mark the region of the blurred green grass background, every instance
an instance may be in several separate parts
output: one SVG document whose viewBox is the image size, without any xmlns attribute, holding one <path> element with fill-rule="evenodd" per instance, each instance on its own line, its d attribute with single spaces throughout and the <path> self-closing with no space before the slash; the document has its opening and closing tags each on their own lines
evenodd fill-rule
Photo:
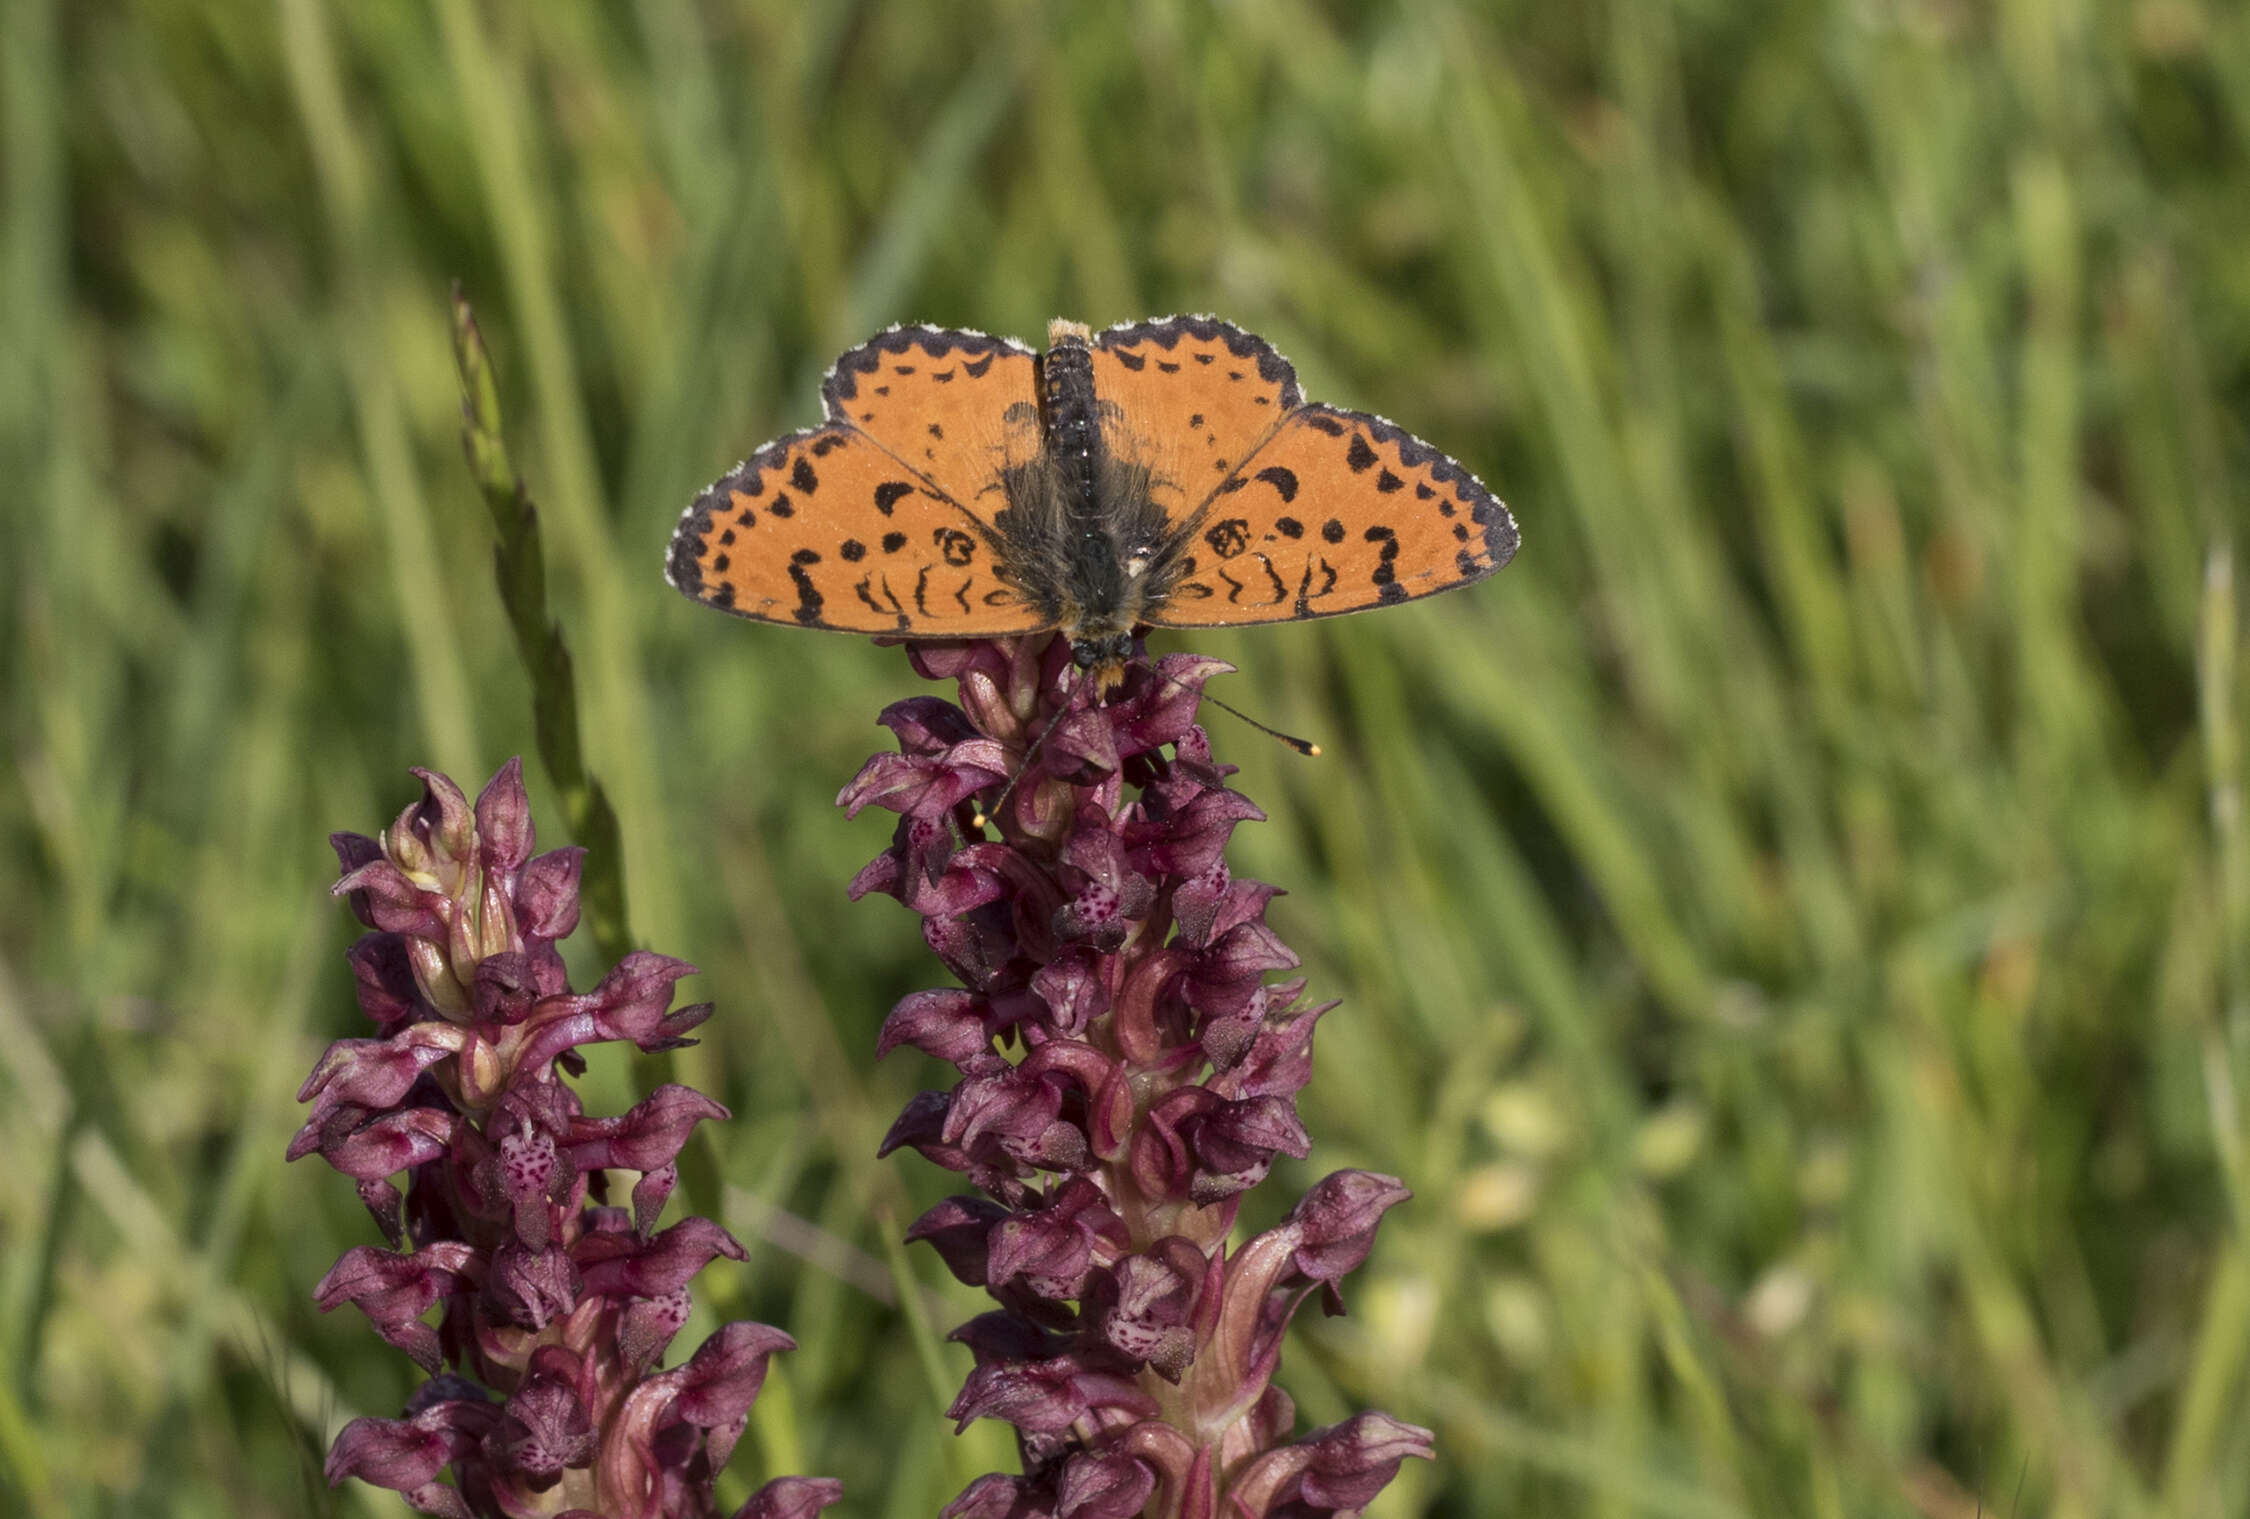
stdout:
<svg viewBox="0 0 2250 1519">
<path fill-rule="evenodd" d="M 871 1159 L 888 1117 L 939 1070 L 866 1057 L 894 997 L 940 978 L 905 913 L 842 892 L 888 830 L 829 805 L 914 680 L 897 651 L 718 619 L 661 585 L 660 550 L 688 495 L 764 438 L 814 418 L 816 378 L 837 351 L 902 318 L 1039 336 L 1045 321 L 1214 310 L 1274 340 L 1317 398 L 1382 410 L 1464 459 L 1517 508 L 1525 550 L 1486 587 L 1384 616 L 1202 641 L 1243 668 L 1221 693 L 1330 751 L 1310 764 L 1228 725 L 1215 736 L 1272 820 L 1239 836 L 1237 870 L 1290 888 L 1273 920 L 1344 1009 L 1324 1024 L 1305 1111 L 1318 1148 L 1267 1187 L 1266 1211 L 1339 1164 L 1399 1173 L 1418 1190 L 1351 1285 L 1352 1316 L 1301 1326 L 1282 1373 L 1309 1423 L 1375 1405 L 1438 1430 L 1441 1461 L 1407 1470 L 1378 1514 L 1664 1516 L 2239 1515 L 2250 1510 L 2250 852 L 2239 817 L 2245 694 L 2228 549 L 2250 489 L 2250 11 L 2211 0 L 1852 0 L 1848 3 L 976 3 L 6 0 L 0 8 L 0 562 L 7 749 L 0 801 L 0 1509 L 29 1515 L 401 1513 L 389 1494 L 323 1491 L 309 1467 L 341 1418 L 395 1411 L 416 1377 L 352 1315 L 317 1315 L 309 1287 L 371 1225 L 340 1177 L 282 1161 L 298 1083 L 327 1039 L 358 1031 L 325 832 L 386 822 L 429 762 L 473 785 L 531 742 L 526 688 L 490 585 L 489 525 L 461 459 L 444 292 L 457 274 L 480 306 L 577 663 L 591 760 L 621 812 L 635 937 L 697 962 L 719 1013 L 677 1069 L 734 1106 L 685 1193 L 754 1246 L 703 1275 L 700 1317 L 756 1315 L 795 1333 L 724 1492 L 788 1469 L 845 1475 L 851 1516 L 931 1515 L 996 1442 L 957 1442 L 886 1263 L 905 1219 L 948 1188 L 917 1158 Z M 941 1330 L 977 1304 L 915 1252 Z M 657 1072 L 612 1059 L 589 1082 L 612 1109 Z"/>
</svg>

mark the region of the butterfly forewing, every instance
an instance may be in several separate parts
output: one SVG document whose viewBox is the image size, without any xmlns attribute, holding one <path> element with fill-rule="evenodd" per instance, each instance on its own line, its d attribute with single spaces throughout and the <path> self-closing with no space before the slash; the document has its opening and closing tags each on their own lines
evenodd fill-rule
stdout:
<svg viewBox="0 0 2250 1519">
<path fill-rule="evenodd" d="M 1149 623 L 1171 627 L 1227 626 L 1329 616 L 1414 599 L 1480 579 L 1506 564 L 1518 544 L 1512 515 L 1469 472 L 1427 444 L 1378 417 L 1316 405 L 1296 409 L 1261 447 L 1233 468 L 1197 518 L 1181 548 L 1179 576 L 1166 599 L 1147 614 Z"/>
<path fill-rule="evenodd" d="M 909 326 L 892 329 L 840 358 L 823 385 L 828 420 L 856 428 L 988 524 L 1006 504 L 997 491 L 1002 466 L 1038 448 L 1036 360 L 1031 352 L 1013 341 L 968 331 Z"/>
<path fill-rule="evenodd" d="M 1094 389 L 1106 418 L 1105 439 L 1111 450 L 1151 465 L 1150 494 L 1176 523 L 1184 520 L 1302 401 L 1292 367 L 1265 341 L 1215 318 L 1188 316 L 1112 327 L 1093 339 Z"/>
<path fill-rule="evenodd" d="M 994 539 L 987 524 L 866 435 L 849 426 L 833 424 L 775 440 L 703 492 L 683 516 L 673 538 L 667 569 L 672 584 L 692 598 L 745 617 L 830 630 L 940 637 L 991 637 L 1039 631 L 1050 624 L 1017 597 L 996 572 Z"/>
</svg>

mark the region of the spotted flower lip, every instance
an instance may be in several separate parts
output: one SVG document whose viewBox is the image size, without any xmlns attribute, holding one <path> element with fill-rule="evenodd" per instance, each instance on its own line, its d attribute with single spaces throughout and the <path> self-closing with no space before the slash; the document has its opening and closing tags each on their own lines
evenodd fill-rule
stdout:
<svg viewBox="0 0 2250 1519">
<path fill-rule="evenodd" d="M 339 1040 L 320 1058 L 298 1094 L 310 1111 L 288 1150 L 290 1160 L 316 1153 L 353 1180 L 390 1245 L 349 1249 L 314 1291 L 323 1310 L 354 1303 L 380 1335 L 432 1374 L 398 1419 L 356 1418 L 338 1435 L 325 1467 L 332 1484 L 350 1475 L 398 1491 L 419 1510 L 453 1519 L 514 1519 L 569 1511 L 635 1519 L 704 1519 L 717 1513 L 712 1484 L 743 1430 L 772 1354 L 795 1347 L 782 1331 L 746 1321 L 723 1325 L 678 1367 L 658 1366 L 691 1311 L 689 1283 L 713 1258 L 743 1259 L 744 1248 L 715 1222 L 694 1215 L 657 1227 L 677 1179 L 677 1158 L 700 1122 L 730 1117 L 724 1106 L 682 1084 L 663 1084 L 622 1115 L 588 1116 L 566 1078 L 582 1071 L 582 1046 L 621 1040 L 649 1052 L 678 1046 L 711 1012 L 707 1003 L 673 1009 L 674 989 L 695 967 L 659 953 L 629 953 L 586 994 L 574 993 L 556 944 L 578 925 L 579 850 L 538 853 L 519 762 L 510 760 L 473 803 L 444 775 L 418 770 L 425 794 L 378 837 L 334 835 L 342 875 L 334 888 L 370 930 L 348 954 L 374 1036 Z M 807 1519 L 841 1494 L 833 1480 L 783 1477 L 758 1490 L 736 1519 Z M 627 1208 L 607 1204 L 610 1170 L 637 1172 Z"/>
<path fill-rule="evenodd" d="M 999 1417 L 1017 1430 L 1025 1470 L 979 1478 L 948 1506 L 945 1519 L 1302 1519 L 1359 1512 L 1408 1459 L 1431 1456 L 1430 1433 L 1375 1412 L 1291 1439 L 1294 1405 L 1273 1383 L 1286 1323 L 1308 1295 L 1341 1312 L 1338 1280 L 1367 1257 L 1382 1215 L 1411 1195 L 1397 1178 L 1343 1170 L 1316 1184 L 1280 1224 L 1228 1249 L 1242 1194 L 1311 1148 L 1295 1099 L 1310 1077 L 1313 1031 L 1335 1004 L 1305 1004 L 1303 979 L 1270 980 L 1300 963 L 1264 920 L 1277 888 L 1232 877 L 1224 855 L 1234 827 L 1264 814 L 1235 790 L 1195 721 L 1203 683 L 1229 667 L 1202 656 L 1138 657 L 1106 703 L 1076 682 L 1065 639 L 910 644 L 920 674 L 956 683 L 957 703 L 921 694 L 883 713 L 898 749 L 872 757 L 837 798 L 852 816 L 873 807 L 897 814 L 890 846 L 853 879 L 850 895 L 888 894 L 921 917 L 924 939 L 958 984 L 909 994 L 882 1024 L 878 1054 L 911 1048 L 954 1067 L 955 1083 L 914 1097 L 883 1140 L 882 1153 L 908 1147 L 977 1188 L 926 1210 L 907 1236 L 931 1244 L 957 1279 L 988 1290 L 997 1306 L 954 1332 L 977 1362 L 948 1413 L 959 1422 Z"/>
</svg>

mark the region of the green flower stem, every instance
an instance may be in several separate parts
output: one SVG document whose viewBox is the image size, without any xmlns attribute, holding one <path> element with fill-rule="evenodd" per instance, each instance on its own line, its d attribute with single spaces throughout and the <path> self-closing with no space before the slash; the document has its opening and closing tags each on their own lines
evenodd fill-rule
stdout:
<svg viewBox="0 0 2250 1519">
<path fill-rule="evenodd" d="M 462 387 L 463 443 L 470 468 L 485 498 L 496 528 L 495 577 L 531 685 L 536 744 L 550 781 L 557 788 L 574 841 L 588 849 L 580 900 L 585 921 L 603 958 L 620 958 L 631 949 L 618 819 L 599 781 L 587 772 L 581 740 L 573 664 L 560 627 L 549 615 L 537 509 L 508 455 L 490 361 L 469 302 L 456 281 L 452 294 L 454 349 Z"/>
</svg>

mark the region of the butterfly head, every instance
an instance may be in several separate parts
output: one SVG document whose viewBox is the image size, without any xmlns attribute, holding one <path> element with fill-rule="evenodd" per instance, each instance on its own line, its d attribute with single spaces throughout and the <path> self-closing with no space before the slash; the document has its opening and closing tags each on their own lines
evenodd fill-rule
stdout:
<svg viewBox="0 0 2250 1519">
<path fill-rule="evenodd" d="M 1098 697 L 1106 700 L 1122 682 L 1124 670 L 1134 654 L 1135 641 L 1131 632 L 1116 632 L 1097 636 L 1074 636 L 1071 641 L 1072 660 L 1079 669 L 1089 672 L 1095 683 Z"/>
</svg>

